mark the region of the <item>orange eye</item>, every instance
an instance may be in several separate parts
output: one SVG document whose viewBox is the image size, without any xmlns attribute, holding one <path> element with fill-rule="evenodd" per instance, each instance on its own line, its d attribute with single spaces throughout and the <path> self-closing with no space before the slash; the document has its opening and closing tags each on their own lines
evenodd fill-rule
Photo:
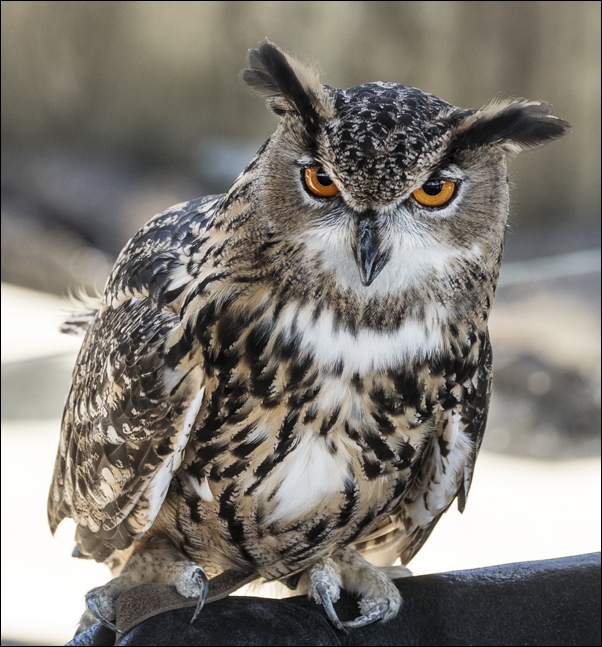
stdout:
<svg viewBox="0 0 602 647">
<path fill-rule="evenodd" d="M 413 196 L 419 204 L 429 207 L 439 207 L 444 205 L 451 200 L 455 192 L 456 183 L 451 181 L 443 180 L 428 180 L 420 188 L 413 192 Z"/>
<path fill-rule="evenodd" d="M 304 177 L 305 183 L 310 192 L 319 197 L 332 197 L 339 193 L 339 191 L 336 185 L 327 173 L 320 167 L 313 167 L 311 168 L 306 168 L 304 172 Z"/>
</svg>

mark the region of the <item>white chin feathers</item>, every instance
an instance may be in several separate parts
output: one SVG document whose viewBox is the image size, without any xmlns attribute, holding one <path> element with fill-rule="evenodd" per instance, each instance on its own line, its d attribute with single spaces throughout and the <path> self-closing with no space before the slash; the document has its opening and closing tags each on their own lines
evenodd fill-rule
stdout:
<svg viewBox="0 0 602 647">
<path fill-rule="evenodd" d="M 351 289 L 359 297 L 367 300 L 376 296 L 394 296 L 419 285 L 426 277 L 435 273 L 441 275 L 453 273 L 452 261 L 460 257 L 460 251 L 440 244 L 427 232 L 416 227 L 409 227 L 393 232 L 384 231 L 382 246 L 389 252 L 389 260 L 371 284 L 367 286 L 362 283 L 359 268 L 353 251 L 354 237 L 353 223 L 347 221 L 336 225 L 322 224 L 309 230 L 304 240 L 309 263 L 316 263 L 326 272 L 332 274 L 342 290 Z M 465 249 L 461 255 L 466 257 Z"/>
</svg>

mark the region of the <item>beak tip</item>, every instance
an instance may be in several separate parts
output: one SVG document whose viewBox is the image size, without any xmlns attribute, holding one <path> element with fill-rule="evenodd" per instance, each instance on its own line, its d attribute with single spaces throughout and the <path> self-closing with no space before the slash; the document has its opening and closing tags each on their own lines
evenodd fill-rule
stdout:
<svg viewBox="0 0 602 647">
<path fill-rule="evenodd" d="M 389 260 L 389 254 L 381 254 L 373 258 L 361 259 L 359 263 L 359 272 L 362 285 L 366 287 L 370 286 L 380 274 L 382 270 Z"/>
<path fill-rule="evenodd" d="M 375 275 L 371 276 L 365 276 L 361 271 L 360 274 L 360 278 L 361 282 L 364 287 L 367 287 L 371 285 L 376 277 Z"/>
</svg>

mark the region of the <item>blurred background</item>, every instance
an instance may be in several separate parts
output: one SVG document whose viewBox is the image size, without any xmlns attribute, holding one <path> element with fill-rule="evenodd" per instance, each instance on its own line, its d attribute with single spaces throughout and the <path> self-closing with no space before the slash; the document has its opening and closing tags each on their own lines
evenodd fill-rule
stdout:
<svg viewBox="0 0 602 647">
<path fill-rule="evenodd" d="M 58 440 L 59 420 L 79 340 L 57 334 L 65 295 L 79 287 L 101 291 L 114 259 L 128 238 L 151 216 L 169 206 L 200 195 L 224 191 L 275 127 L 275 119 L 238 79 L 248 50 L 266 37 L 288 51 L 318 63 L 325 83 L 343 88 L 377 79 L 417 86 L 461 107 L 478 108 L 498 94 L 545 100 L 574 127 L 566 138 L 509 162 L 514 189 L 504 266 L 491 324 L 495 361 L 494 393 L 489 427 L 465 515 L 449 512 L 411 566 L 416 574 L 581 553 L 600 549 L 600 2 L 19 2 L 1 3 L 2 199 L 2 644 L 63 644 L 74 632 L 87 590 L 107 580 L 105 567 L 71 558 L 73 526 L 65 521 L 53 540 L 46 525 L 45 502 Z"/>
</svg>

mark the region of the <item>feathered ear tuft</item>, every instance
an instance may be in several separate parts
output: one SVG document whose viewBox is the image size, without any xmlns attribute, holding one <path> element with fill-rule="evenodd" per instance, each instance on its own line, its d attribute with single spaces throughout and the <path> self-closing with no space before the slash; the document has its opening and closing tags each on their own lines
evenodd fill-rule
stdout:
<svg viewBox="0 0 602 647">
<path fill-rule="evenodd" d="M 552 115 L 550 106 L 544 103 L 519 99 L 494 101 L 477 111 L 471 112 L 458 122 L 450 147 L 455 150 L 481 147 L 485 146 L 497 148 L 506 153 L 515 154 L 527 149 L 535 148 L 564 135 L 570 127 L 569 123 Z"/>
<path fill-rule="evenodd" d="M 334 106 L 332 98 L 320 82 L 318 73 L 314 70 L 286 54 L 267 40 L 257 48 L 249 51 L 248 59 L 249 67 L 242 71 L 242 78 L 248 86 L 265 99 L 269 107 L 279 116 L 289 113 L 297 113 L 310 130 L 315 130 L 320 121 L 331 118 L 334 114 Z"/>
</svg>

